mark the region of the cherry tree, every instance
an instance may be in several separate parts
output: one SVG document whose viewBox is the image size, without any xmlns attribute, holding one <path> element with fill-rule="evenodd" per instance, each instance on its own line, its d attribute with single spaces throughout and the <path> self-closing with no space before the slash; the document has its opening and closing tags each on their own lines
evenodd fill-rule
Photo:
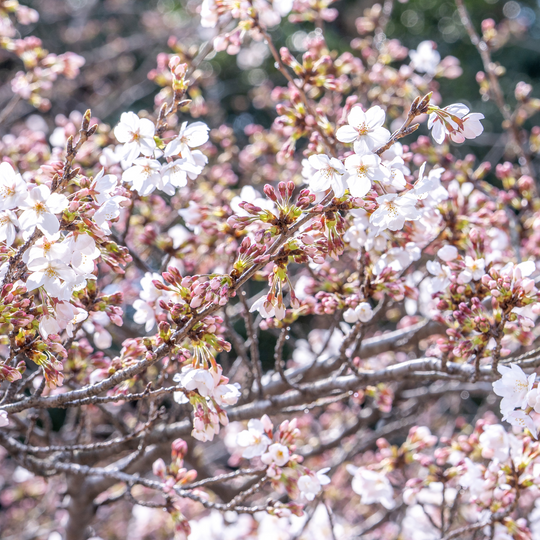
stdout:
<svg viewBox="0 0 540 540">
<path fill-rule="evenodd" d="M 27 537 L 72 540 L 92 538 L 261 539 L 534 539 L 540 536 L 540 400 L 536 320 L 540 312 L 539 276 L 540 208 L 535 157 L 539 129 L 523 127 L 540 108 L 529 84 L 517 82 L 514 109 L 509 106 L 491 53 L 504 44 L 505 33 L 492 21 L 483 21 L 479 33 L 462 0 L 457 0 L 457 13 L 485 68 L 477 77 L 483 97 L 498 106 L 506 135 L 505 160 L 493 166 L 470 155 L 459 158 L 463 144 L 482 136 L 487 119 L 464 103 L 447 103 L 445 82 L 462 74 L 457 58 L 440 56 L 434 41 L 423 41 L 412 51 L 385 35 L 393 2 L 370 8 L 357 20 L 358 35 L 348 52 L 338 53 L 326 42 L 324 28 L 338 16 L 332 2 L 203 0 L 193 24 L 202 25 L 209 39 L 193 54 L 172 40 L 149 77 L 161 86 L 153 110 L 120 110 L 117 125 L 108 125 L 88 111 L 59 120 L 49 144 L 31 133 L 7 134 L 0 145 L 0 452 L 5 530 L 13 537 L 17 521 L 36 528 Z M 269 52 L 282 85 L 259 90 L 273 116 L 272 126 L 247 125 L 243 143 L 228 124 L 206 120 L 201 62 L 216 52 L 234 56 L 258 44 Z M 25 65 L 11 82 L 14 97 L 0 124 L 21 99 L 46 112 L 56 84 L 77 77 L 85 59 L 71 52 L 45 52 L 38 38 L 17 39 L 17 27 L 37 21 L 38 13 L 15 2 L 0 2 L 1 47 L 15 54 Z M 289 23 L 311 24 L 300 57 L 276 45 L 272 37 Z"/>
</svg>

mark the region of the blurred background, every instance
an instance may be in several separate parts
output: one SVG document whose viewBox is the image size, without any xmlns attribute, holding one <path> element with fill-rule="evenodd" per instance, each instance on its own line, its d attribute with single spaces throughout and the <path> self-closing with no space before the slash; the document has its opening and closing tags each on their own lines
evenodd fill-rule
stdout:
<svg viewBox="0 0 540 540">
<path fill-rule="evenodd" d="M 113 125 L 124 110 L 152 109 L 159 87 L 148 75 L 156 66 L 158 53 L 183 52 L 194 56 L 201 45 L 213 36 L 214 29 L 203 29 L 198 24 L 199 0 L 38 0 L 25 3 L 40 13 L 39 21 L 25 26 L 17 25 L 21 37 L 33 35 L 41 39 L 46 50 L 57 55 L 71 50 L 87 60 L 75 80 L 59 79 L 48 96 L 52 106 L 43 115 L 49 126 L 53 126 L 55 116 L 91 108 L 94 116 Z M 485 114 L 486 135 L 476 140 L 474 152 L 481 158 L 497 140 L 501 118 L 495 106 L 482 100 L 474 80 L 481 67 L 481 62 L 462 26 L 453 0 L 412 0 L 405 2 L 396 1 L 386 30 L 387 38 L 396 38 L 412 50 L 423 40 L 430 39 L 437 43 L 441 57 L 453 55 L 461 61 L 463 75 L 455 80 L 442 79 L 443 105 L 459 101 L 469 104 L 471 109 Z M 238 55 L 231 56 L 224 52 L 210 55 L 200 65 L 200 89 L 206 105 L 194 114 L 205 113 L 206 119 L 213 127 L 222 122 L 230 123 L 241 140 L 245 126 L 254 122 L 268 127 L 273 120 L 272 108 L 266 107 L 270 88 L 284 83 L 283 77 L 274 70 L 267 47 L 261 42 L 248 42 Z M 466 4 L 479 31 L 482 19 L 492 18 L 498 23 L 504 20 L 505 47 L 494 54 L 494 60 L 507 67 L 501 83 L 511 105 L 517 81 L 534 84 L 540 76 L 540 5 L 535 0 L 468 0 Z M 367 0 L 341 0 L 331 5 L 340 13 L 334 22 L 324 24 L 329 48 L 341 53 L 351 49 L 351 42 L 358 34 L 355 22 L 374 2 Z M 312 23 L 291 23 L 285 22 L 271 33 L 278 45 L 287 45 L 294 54 L 301 54 L 303 38 L 314 29 Z M 11 52 L 0 50 L 0 111 L 4 109 L 13 96 L 9 80 L 21 69 L 21 59 Z M 30 104 L 20 101 L 9 114 L 0 129 L 4 133 L 36 112 Z"/>
</svg>

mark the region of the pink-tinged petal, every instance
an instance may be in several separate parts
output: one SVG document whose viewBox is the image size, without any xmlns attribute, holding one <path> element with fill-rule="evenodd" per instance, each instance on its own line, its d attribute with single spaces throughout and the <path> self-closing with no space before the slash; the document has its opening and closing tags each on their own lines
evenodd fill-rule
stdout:
<svg viewBox="0 0 540 540">
<path fill-rule="evenodd" d="M 460 132 L 450 133 L 450 139 L 454 142 L 460 144 L 464 142 L 465 140 L 465 136 Z"/>
<path fill-rule="evenodd" d="M 156 148 L 156 144 L 154 140 L 152 139 L 142 139 L 139 141 L 140 149 L 140 153 L 146 156 L 153 156 L 154 153 Z"/>
<path fill-rule="evenodd" d="M 59 267 L 57 268 L 57 272 L 60 277 L 66 281 L 71 281 L 75 280 L 77 276 L 75 272 L 69 267 L 66 265 L 63 267 Z"/>
<path fill-rule="evenodd" d="M 45 278 L 45 272 L 34 272 L 27 278 L 26 283 L 26 287 L 29 292 L 43 285 Z"/>
<path fill-rule="evenodd" d="M 446 133 L 443 126 L 441 122 L 435 122 L 433 125 L 432 131 L 431 131 L 433 139 L 439 144 L 443 143 L 445 139 Z"/>
<path fill-rule="evenodd" d="M 329 167 L 330 166 L 330 162 L 329 157 L 323 154 L 316 154 L 318 155 L 313 155 L 308 158 L 308 160 L 311 166 L 318 170 Z"/>
<path fill-rule="evenodd" d="M 337 140 L 343 143 L 351 143 L 355 141 L 358 137 L 358 131 L 353 127 L 349 125 L 340 127 L 337 131 L 336 136 Z"/>
<path fill-rule="evenodd" d="M 25 210 L 19 218 L 19 223 L 22 230 L 26 230 L 35 227 L 36 223 L 35 219 L 36 217 L 34 210 Z"/>
<path fill-rule="evenodd" d="M 460 118 L 461 118 L 467 114 L 469 113 L 469 108 L 465 105 L 461 103 L 457 103 L 446 107 L 443 109 Z"/>
<path fill-rule="evenodd" d="M 41 185 L 34 188 L 30 191 L 30 195 L 33 200 L 42 202 L 46 202 L 49 198 L 51 194 L 50 189 L 45 185 Z"/>
<path fill-rule="evenodd" d="M 401 230 L 403 228 L 405 221 L 405 217 L 401 215 L 398 215 L 393 219 L 391 223 L 389 223 L 388 228 L 393 231 Z"/>
<path fill-rule="evenodd" d="M 172 141 L 168 143 L 165 149 L 164 155 L 165 157 L 169 157 L 177 155 L 181 152 L 182 143 L 181 143 L 179 138 L 177 138 Z"/>
<path fill-rule="evenodd" d="M 139 123 L 139 132 L 141 137 L 146 138 L 153 138 L 155 133 L 155 126 L 151 120 L 144 118 L 146 119 L 141 119 Z"/>
<path fill-rule="evenodd" d="M 124 124 L 118 124 L 114 129 L 114 135 L 118 142 L 125 143 L 129 142 L 132 138 L 132 131 Z"/>
<path fill-rule="evenodd" d="M 367 122 L 366 114 L 360 106 L 354 106 L 348 116 L 347 120 L 350 126 L 355 128 L 359 128 L 359 127 Z"/>
<path fill-rule="evenodd" d="M 56 193 L 50 196 L 47 201 L 47 206 L 51 211 L 52 213 L 56 214 L 64 211 L 69 205 L 69 201 L 66 196 Z"/>
<path fill-rule="evenodd" d="M 370 180 L 366 178 L 350 177 L 348 181 L 349 190 L 352 196 L 357 197 L 363 197 L 369 192 L 371 188 L 371 184 Z"/>
<path fill-rule="evenodd" d="M 347 188 L 346 182 L 343 176 L 341 175 L 333 175 L 332 183 L 332 187 L 334 191 L 334 193 L 337 197 L 341 197 L 344 195 Z"/>
<path fill-rule="evenodd" d="M 359 155 L 362 156 L 372 152 L 371 151 L 375 148 L 370 138 L 365 135 L 354 142 L 354 152 Z"/>
<path fill-rule="evenodd" d="M 371 130 L 381 127 L 384 123 L 385 119 L 385 111 L 379 106 L 374 106 L 368 110 L 365 114 L 366 118 L 366 122 L 368 126 Z"/>
<path fill-rule="evenodd" d="M 379 127 L 369 133 L 369 138 L 371 139 L 372 143 L 376 149 L 382 146 L 388 142 L 391 136 L 390 132 L 386 128 Z"/>
<path fill-rule="evenodd" d="M 56 234 L 59 230 L 59 221 L 57 217 L 53 214 L 48 212 L 43 212 L 38 218 L 36 225 L 45 233 L 49 235 Z"/>
<path fill-rule="evenodd" d="M 135 131 L 138 129 L 140 120 L 138 116 L 133 112 L 129 111 L 122 114 L 120 118 L 120 124 L 125 124 L 131 131 Z"/>
<path fill-rule="evenodd" d="M 311 190 L 315 192 L 319 192 L 326 191 L 330 187 L 331 183 L 331 179 L 327 176 L 317 172 L 309 181 L 309 185 Z"/>
</svg>

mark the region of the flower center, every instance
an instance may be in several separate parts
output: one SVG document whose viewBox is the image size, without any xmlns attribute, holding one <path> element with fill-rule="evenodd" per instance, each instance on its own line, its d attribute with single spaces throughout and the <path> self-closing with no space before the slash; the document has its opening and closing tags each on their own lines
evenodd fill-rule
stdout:
<svg viewBox="0 0 540 540">
<path fill-rule="evenodd" d="M 59 275 L 55 268 L 50 266 L 45 270 L 45 274 L 50 278 L 55 278 L 59 277 Z"/>
<path fill-rule="evenodd" d="M 0 191 L 0 194 L 2 198 L 6 198 L 14 196 L 16 192 L 16 190 L 14 186 L 3 186 Z"/>
<path fill-rule="evenodd" d="M 360 176 L 364 176 L 367 174 L 368 168 L 366 165 L 361 165 L 357 167 L 357 174 L 360 178 Z"/>
<path fill-rule="evenodd" d="M 337 173 L 336 169 L 335 169 L 331 167 L 326 167 L 320 171 L 323 176 L 327 179 L 331 178 L 333 175 Z"/>
<path fill-rule="evenodd" d="M 35 203 L 34 208 L 35 213 L 36 213 L 38 216 L 47 211 L 45 204 L 43 202 L 39 201 Z"/>
<path fill-rule="evenodd" d="M 392 203 L 394 202 L 386 202 L 385 204 L 385 208 L 387 212 L 391 218 L 395 218 L 398 214 L 397 207 Z"/>
<path fill-rule="evenodd" d="M 359 137 L 360 136 L 365 136 L 369 133 L 369 129 L 366 123 L 362 123 L 358 128 Z"/>
</svg>

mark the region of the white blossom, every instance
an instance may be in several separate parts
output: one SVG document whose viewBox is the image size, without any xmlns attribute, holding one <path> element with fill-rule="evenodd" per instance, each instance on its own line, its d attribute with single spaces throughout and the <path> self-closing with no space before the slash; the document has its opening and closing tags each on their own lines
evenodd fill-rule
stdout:
<svg viewBox="0 0 540 540">
<path fill-rule="evenodd" d="M 166 164 L 162 165 L 161 172 L 162 180 L 165 187 L 169 185 L 177 188 L 186 186 L 188 177 L 193 180 L 202 172 L 202 167 L 191 162 L 186 159 L 181 158 Z M 174 188 L 171 192 L 174 193 Z"/>
<path fill-rule="evenodd" d="M 343 316 L 345 321 L 349 323 L 355 323 L 359 321 L 366 323 L 370 321 L 373 316 L 373 312 L 372 308 L 370 304 L 366 302 L 362 302 L 354 309 L 350 308 L 344 312 Z"/>
<path fill-rule="evenodd" d="M 155 326 L 156 322 L 154 309 L 146 302 L 140 299 L 136 299 L 133 304 L 134 309 L 136 310 L 133 319 L 136 324 L 145 324 L 145 331 L 148 332 Z"/>
<path fill-rule="evenodd" d="M 0 427 L 4 427 L 8 425 L 9 425 L 9 420 L 7 411 L 3 410 L 0 410 Z"/>
<path fill-rule="evenodd" d="M 107 200 L 95 213 L 93 217 L 94 222 L 104 231 L 109 234 L 111 233 L 110 227 L 108 221 L 118 218 L 121 211 L 121 204 L 129 199 L 125 197 L 117 195 Z"/>
<path fill-rule="evenodd" d="M 381 230 L 388 229 L 395 231 L 402 229 L 406 220 L 416 220 L 421 216 L 420 212 L 416 209 L 417 198 L 408 193 L 401 196 L 394 194 L 388 194 L 377 197 L 376 200 L 379 206 L 371 216 L 370 221 L 373 225 Z"/>
<path fill-rule="evenodd" d="M 51 334 L 58 334 L 65 329 L 68 337 L 73 337 L 73 333 L 75 325 L 86 320 L 88 316 L 88 312 L 67 302 L 60 302 L 55 307 L 54 312 L 54 316 L 49 315 L 45 317 L 40 321 L 39 330 L 41 335 L 45 340 Z"/>
<path fill-rule="evenodd" d="M 480 113 L 469 113 L 469 109 L 465 104 L 457 103 L 431 113 L 428 120 L 428 128 L 432 130 L 432 134 L 433 138 L 438 144 L 442 144 L 447 134 L 455 143 L 461 143 L 468 139 L 473 139 L 479 136 L 483 132 L 484 128 L 480 121 L 485 117 Z"/>
<path fill-rule="evenodd" d="M 29 262 L 27 266 L 31 273 L 28 278 L 26 284 L 28 290 L 30 291 L 42 286 L 47 293 L 56 298 L 62 298 L 65 288 L 67 282 L 73 281 L 76 277 L 75 271 L 65 263 L 60 260 L 52 260 L 45 258 L 38 258 Z"/>
<path fill-rule="evenodd" d="M 280 467 L 285 466 L 288 462 L 290 458 L 290 452 L 287 446 L 285 446 L 279 443 L 273 443 L 268 449 L 268 451 L 261 456 L 261 460 L 268 465 L 274 464 Z"/>
<path fill-rule="evenodd" d="M 346 171 L 342 163 L 338 159 L 322 154 L 313 155 L 308 158 L 309 164 L 314 168 L 316 172 L 309 180 L 309 186 L 312 191 L 317 192 L 322 192 L 332 188 L 336 196 L 340 197 L 344 195 L 346 188 L 345 178 Z"/>
<path fill-rule="evenodd" d="M 70 263 L 73 269 L 79 274 L 91 274 L 94 270 L 94 261 L 99 257 L 101 253 L 92 237 L 86 234 L 78 234 L 80 235 L 70 237 L 70 244 L 69 249 L 72 253 Z"/>
<path fill-rule="evenodd" d="M 437 255 L 439 258 L 445 262 L 449 262 L 456 259 L 458 256 L 458 251 L 456 247 L 450 245 L 446 245 L 438 250 Z"/>
<path fill-rule="evenodd" d="M 308 501 L 312 501 L 321 490 L 321 486 L 330 483 L 330 478 L 325 473 L 329 471 L 330 467 L 319 470 L 316 474 L 305 474 L 300 477 L 297 484 L 301 493 Z"/>
<path fill-rule="evenodd" d="M 195 122 L 189 125 L 186 121 L 182 125 L 178 136 L 166 145 L 164 155 L 167 157 L 182 155 L 180 156 L 196 165 L 196 161 L 192 154 L 191 149 L 198 147 L 206 143 L 209 138 L 209 128 L 204 122 Z"/>
<path fill-rule="evenodd" d="M 527 393 L 531 390 L 536 378 L 535 372 L 528 377 L 519 366 L 511 363 L 510 367 L 499 365 L 498 370 L 502 377 L 493 383 L 493 389 L 495 394 L 503 398 L 500 406 L 502 414 L 506 416 L 518 407 L 523 408 L 527 408 Z"/>
<path fill-rule="evenodd" d="M 358 468 L 348 464 L 347 470 L 353 477 L 352 484 L 352 488 L 354 492 L 360 495 L 362 504 L 369 504 L 380 503 L 387 509 L 393 509 L 395 505 L 393 489 L 388 479 L 385 474 L 362 467 Z"/>
<path fill-rule="evenodd" d="M 222 384 L 216 387 L 213 393 L 213 396 L 218 405 L 223 406 L 232 405 L 236 404 L 241 394 L 238 383 L 233 384 Z"/>
<path fill-rule="evenodd" d="M 538 387 L 530 390 L 527 394 L 527 404 L 534 409 L 535 412 L 540 413 L 540 390 Z"/>
<path fill-rule="evenodd" d="M 120 122 L 114 129 L 114 135 L 119 142 L 124 144 L 118 151 L 120 158 L 130 165 L 141 153 L 145 156 L 153 156 L 156 148 L 156 143 L 154 139 L 155 127 L 152 121 L 148 119 L 142 119 L 132 112 L 124 112 L 120 118 Z"/>
<path fill-rule="evenodd" d="M 248 429 L 239 433 L 237 437 L 237 444 L 244 449 L 242 456 L 248 459 L 264 454 L 271 441 L 265 433 L 265 429 L 261 420 L 255 419 L 251 419 L 248 423 Z"/>
<path fill-rule="evenodd" d="M 91 189 L 96 193 L 93 194 L 94 198 L 99 205 L 103 205 L 111 196 L 112 192 L 116 189 L 117 185 L 117 178 L 116 175 L 104 174 L 104 169 L 100 169 L 102 170 L 97 174 L 92 183 Z"/>
<path fill-rule="evenodd" d="M 45 234 L 53 235 L 59 231 L 60 223 L 56 215 L 64 211 L 69 206 L 69 201 L 64 195 L 56 193 L 51 194 L 50 189 L 44 185 L 33 187 L 28 193 L 28 197 L 21 202 L 20 207 L 23 211 L 19 218 L 20 227 L 24 230 L 33 230 L 36 226 Z"/>
<path fill-rule="evenodd" d="M 436 73 L 436 68 L 440 62 L 441 58 L 432 41 L 427 40 L 420 43 L 419 44 L 416 50 L 410 50 L 409 55 L 411 59 L 411 64 L 418 73 L 426 73 L 432 76 Z"/>
<path fill-rule="evenodd" d="M 15 213 L 11 211 L 8 210 L 0 212 L 0 242 L 5 242 L 8 247 L 12 245 L 15 239 L 16 235 L 16 229 L 19 225 L 19 222 Z"/>
<path fill-rule="evenodd" d="M 336 137 L 340 142 L 347 143 L 354 143 L 354 151 L 358 154 L 365 154 L 374 150 L 384 145 L 390 138 L 390 132 L 383 127 L 385 119 L 385 112 L 381 107 L 375 106 L 364 112 L 360 106 L 354 106 L 348 116 L 348 125 L 340 127 L 336 133 Z"/>
<path fill-rule="evenodd" d="M 163 190 L 161 171 L 162 164 L 157 160 L 145 157 L 139 157 L 133 161 L 132 166 L 125 171 L 122 176 L 122 180 L 127 183 L 142 196 L 146 196 L 150 194 L 157 188 Z"/>
<path fill-rule="evenodd" d="M 211 397 L 214 391 L 215 386 L 216 386 L 214 378 L 209 370 L 201 368 L 192 368 L 188 366 L 187 368 L 183 368 L 179 378 L 174 379 L 175 381 L 180 382 L 185 389 L 189 391 L 197 390 L 200 395 L 204 397 Z"/>
<path fill-rule="evenodd" d="M 427 271 L 435 277 L 431 278 L 429 283 L 430 291 L 433 294 L 440 292 L 447 288 L 450 283 L 451 283 L 450 279 L 451 273 L 450 268 L 445 265 L 441 265 L 438 261 L 427 261 L 426 265 Z"/>
<path fill-rule="evenodd" d="M 479 438 L 479 442 L 482 449 L 482 457 L 489 459 L 496 459 L 502 462 L 506 461 L 508 459 L 510 450 L 510 444 L 507 432 L 502 425 L 497 424 L 493 425 L 485 425 L 482 433 Z"/>
<path fill-rule="evenodd" d="M 19 173 L 16 172 L 10 164 L 6 162 L 2 162 L 0 165 L 0 210 L 4 210 L 17 209 L 28 196 L 27 185 Z"/>
<path fill-rule="evenodd" d="M 527 428 L 531 433 L 536 440 L 538 438 L 537 427 L 534 422 L 530 415 L 527 414 L 521 410 L 515 410 L 509 413 L 505 418 L 512 426 L 516 426 L 522 429 Z"/>
<path fill-rule="evenodd" d="M 465 256 L 465 264 L 466 268 L 458 275 L 458 282 L 462 284 L 468 283 L 473 280 L 477 280 L 481 279 L 485 272 L 485 260 L 482 258 L 478 259 L 474 259 L 469 256 Z"/>
<path fill-rule="evenodd" d="M 344 164 L 349 175 L 347 179 L 348 188 L 352 196 L 357 197 L 364 197 L 369 191 L 372 185 L 372 181 L 379 180 L 381 181 L 389 176 L 388 170 L 381 167 L 381 160 L 379 156 L 370 153 L 363 155 L 354 154 L 346 158 Z"/>
</svg>

